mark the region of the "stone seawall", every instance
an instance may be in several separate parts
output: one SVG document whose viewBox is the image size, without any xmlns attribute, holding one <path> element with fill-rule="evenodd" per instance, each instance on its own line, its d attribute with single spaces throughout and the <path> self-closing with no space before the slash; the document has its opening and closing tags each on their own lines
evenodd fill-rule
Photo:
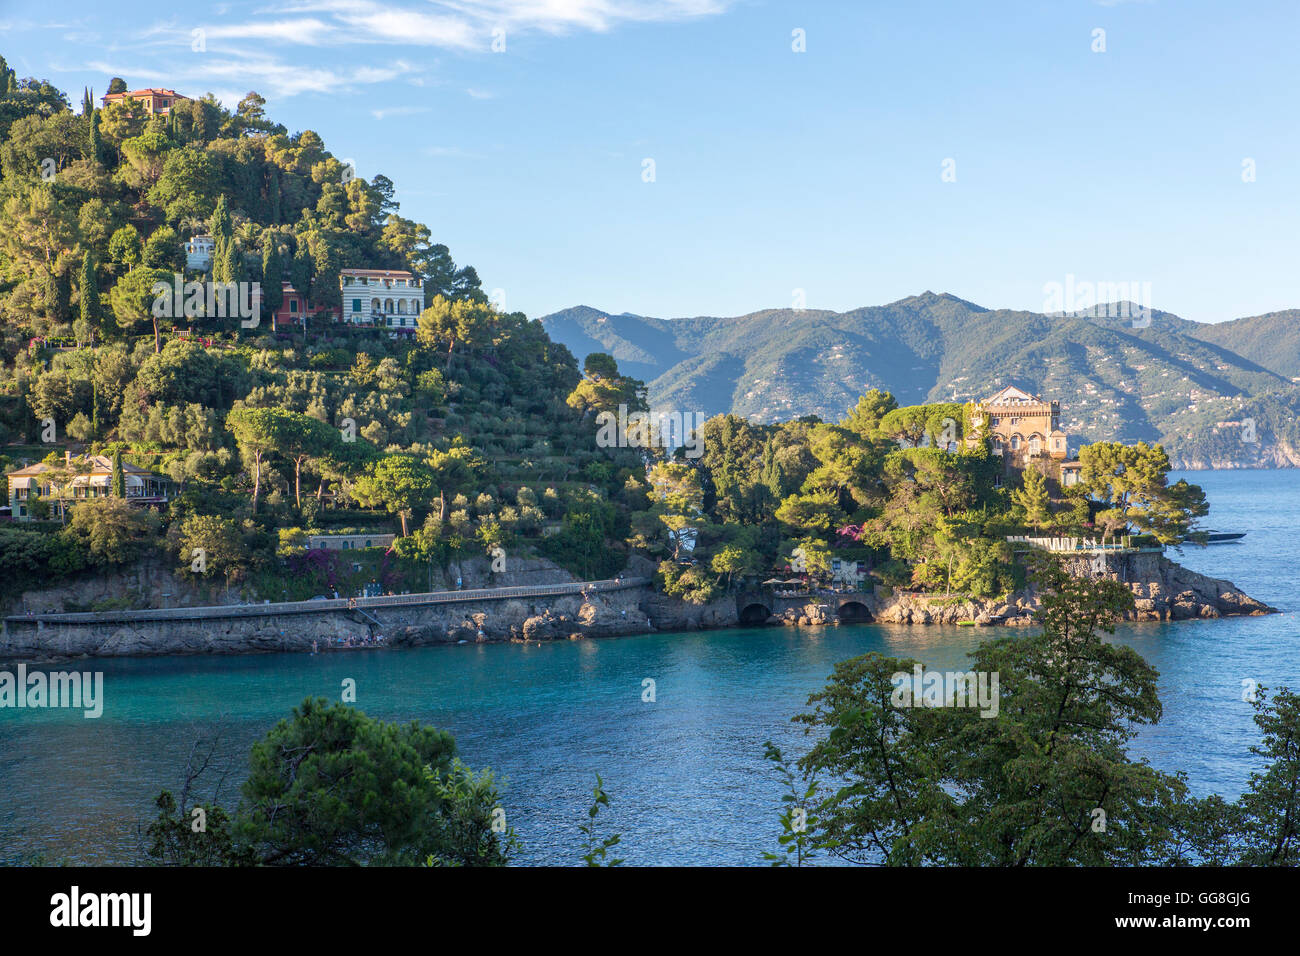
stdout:
<svg viewBox="0 0 1300 956">
<path fill-rule="evenodd" d="M 0 636 L 0 661 L 90 657 L 287 652 L 310 652 L 314 643 L 322 650 L 382 636 L 386 646 L 407 647 L 481 642 L 537 642 L 546 640 L 609 637 L 652 632 L 728 626 L 737 622 L 734 602 L 720 602 L 700 609 L 654 593 L 647 585 L 581 596 L 576 594 L 389 607 L 363 607 L 364 614 L 336 607 L 279 613 L 254 606 L 242 616 L 165 620 L 120 620 L 125 615 L 95 615 L 103 620 L 6 620 Z"/>
<path fill-rule="evenodd" d="M 741 621 L 735 594 L 703 606 L 690 605 L 642 586 L 591 594 L 460 601 L 455 603 L 363 608 L 365 614 L 334 607 L 283 612 L 253 607 L 243 616 L 138 621 L 107 614 L 76 621 L 6 620 L 0 636 L 0 661 L 151 655 L 310 652 L 314 641 L 322 650 L 382 635 L 387 646 L 406 647 L 485 642 L 536 642 L 729 627 Z M 1107 556 L 1103 575 L 1125 582 L 1135 595 L 1136 609 L 1127 616 L 1132 620 L 1160 621 L 1271 613 L 1275 610 L 1245 595 L 1230 582 L 1196 574 L 1155 553 Z M 872 594 L 855 597 L 876 622 L 904 624 L 957 624 L 1025 626 L 1035 624 L 1042 601 L 1033 588 L 1004 600 L 956 599 L 945 601 L 879 587 Z M 775 623 L 806 625 L 836 624 L 839 618 L 833 605 L 814 597 L 785 601 L 769 620 Z M 1098 574 L 1092 558 L 1081 557 L 1070 562 L 1076 574 Z M 220 614 L 243 614 L 245 609 L 233 608 Z"/>
</svg>

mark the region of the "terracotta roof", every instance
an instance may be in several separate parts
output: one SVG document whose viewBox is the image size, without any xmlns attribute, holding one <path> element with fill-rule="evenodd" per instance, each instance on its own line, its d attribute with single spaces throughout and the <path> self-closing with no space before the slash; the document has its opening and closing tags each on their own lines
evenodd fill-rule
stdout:
<svg viewBox="0 0 1300 956">
<path fill-rule="evenodd" d="M 134 97 L 153 95 L 177 97 L 183 99 L 189 99 L 173 90 L 161 88 L 145 88 L 133 91 L 104 94 L 103 99 L 126 97 L 136 98 Z"/>
<path fill-rule="evenodd" d="M 394 277 L 414 278 L 414 274 L 408 271 L 397 270 L 360 269 L 344 268 L 340 270 L 340 275 L 365 276 Z"/>
<path fill-rule="evenodd" d="M 1046 404 L 1040 397 L 1013 386 L 1007 386 L 983 401 L 983 405 L 1022 404 Z"/>
<path fill-rule="evenodd" d="M 112 474 L 112 460 L 106 456 L 90 456 L 88 462 L 82 459 L 74 460 L 74 465 L 84 466 L 87 462 L 90 466 L 89 475 Z M 38 463 L 7 473 L 7 477 L 26 477 L 39 475 L 51 470 L 53 467 L 43 462 Z M 123 474 L 146 475 L 154 475 L 150 470 L 123 461 Z"/>
</svg>

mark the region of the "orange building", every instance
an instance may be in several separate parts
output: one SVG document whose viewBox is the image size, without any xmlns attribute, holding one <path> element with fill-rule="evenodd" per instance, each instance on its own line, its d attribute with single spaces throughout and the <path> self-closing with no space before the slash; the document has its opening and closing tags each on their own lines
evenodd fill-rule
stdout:
<svg viewBox="0 0 1300 956">
<path fill-rule="evenodd" d="M 968 448 L 985 438 L 990 438 L 992 454 L 1002 458 L 1007 468 L 1023 469 L 1028 460 L 1038 458 L 1062 461 L 1068 457 L 1067 436 L 1060 428 L 1060 404 L 1055 401 L 1049 402 L 1015 387 L 1006 387 L 988 398 L 968 406 L 969 424 L 966 441 Z"/>
<path fill-rule="evenodd" d="M 130 98 L 140 104 L 149 115 L 168 115 L 174 105 L 189 98 L 169 89 L 148 88 L 140 90 L 107 94 L 102 97 L 103 106 Z"/>
</svg>

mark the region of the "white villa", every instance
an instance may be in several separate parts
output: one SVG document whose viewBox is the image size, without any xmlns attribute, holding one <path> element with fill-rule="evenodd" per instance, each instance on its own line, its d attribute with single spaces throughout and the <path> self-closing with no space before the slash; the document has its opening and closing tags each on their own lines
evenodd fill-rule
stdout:
<svg viewBox="0 0 1300 956">
<path fill-rule="evenodd" d="M 38 498 L 48 501 L 53 518 L 60 516 L 62 507 L 72 508 L 78 500 L 110 496 L 112 484 L 112 460 L 105 456 L 90 456 L 73 460 L 66 451 L 64 471 L 76 473 L 66 484 L 61 502 L 59 495 L 59 487 L 53 480 L 55 468 L 42 462 L 7 473 L 8 496 L 13 520 L 32 521 L 31 502 Z M 126 489 L 126 500 L 132 504 L 158 506 L 167 503 L 171 489 L 171 480 L 124 461 L 122 465 Z"/>
<path fill-rule="evenodd" d="M 390 548 L 397 537 L 391 533 L 358 533 L 356 534 L 317 534 L 308 536 L 308 548 L 315 550 L 353 550 L 369 548 Z"/>
<path fill-rule="evenodd" d="M 215 245 L 215 241 L 211 236 L 203 235 L 197 235 L 185 244 L 186 260 L 187 268 L 197 271 L 205 271 L 211 268 Z"/>
<path fill-rule="evenodd" d="M 392 335 L 414 335 L 418 324 L 418 317 L 425 307 L 424 292 L 422 282 L 411 273 L 404 271 L 344 268 L 340 270 L 340 286 L 343 309 L 343 320 L 354 325 L 370 325 L 387 327 Z"/>
</svg>

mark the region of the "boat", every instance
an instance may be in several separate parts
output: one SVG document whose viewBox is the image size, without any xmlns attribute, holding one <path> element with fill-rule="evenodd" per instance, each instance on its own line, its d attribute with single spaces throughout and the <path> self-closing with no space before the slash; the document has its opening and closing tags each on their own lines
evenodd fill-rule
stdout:
<svg viewBox="0 0 1300 956">
<path fill-rule="evenodd" d="M 1244 537 L 1246 533 L 1224 533 L 1211 530 L 1207 532 L 1206 544 L 1214 544 L 1238 540 Z"/>
</svg>

